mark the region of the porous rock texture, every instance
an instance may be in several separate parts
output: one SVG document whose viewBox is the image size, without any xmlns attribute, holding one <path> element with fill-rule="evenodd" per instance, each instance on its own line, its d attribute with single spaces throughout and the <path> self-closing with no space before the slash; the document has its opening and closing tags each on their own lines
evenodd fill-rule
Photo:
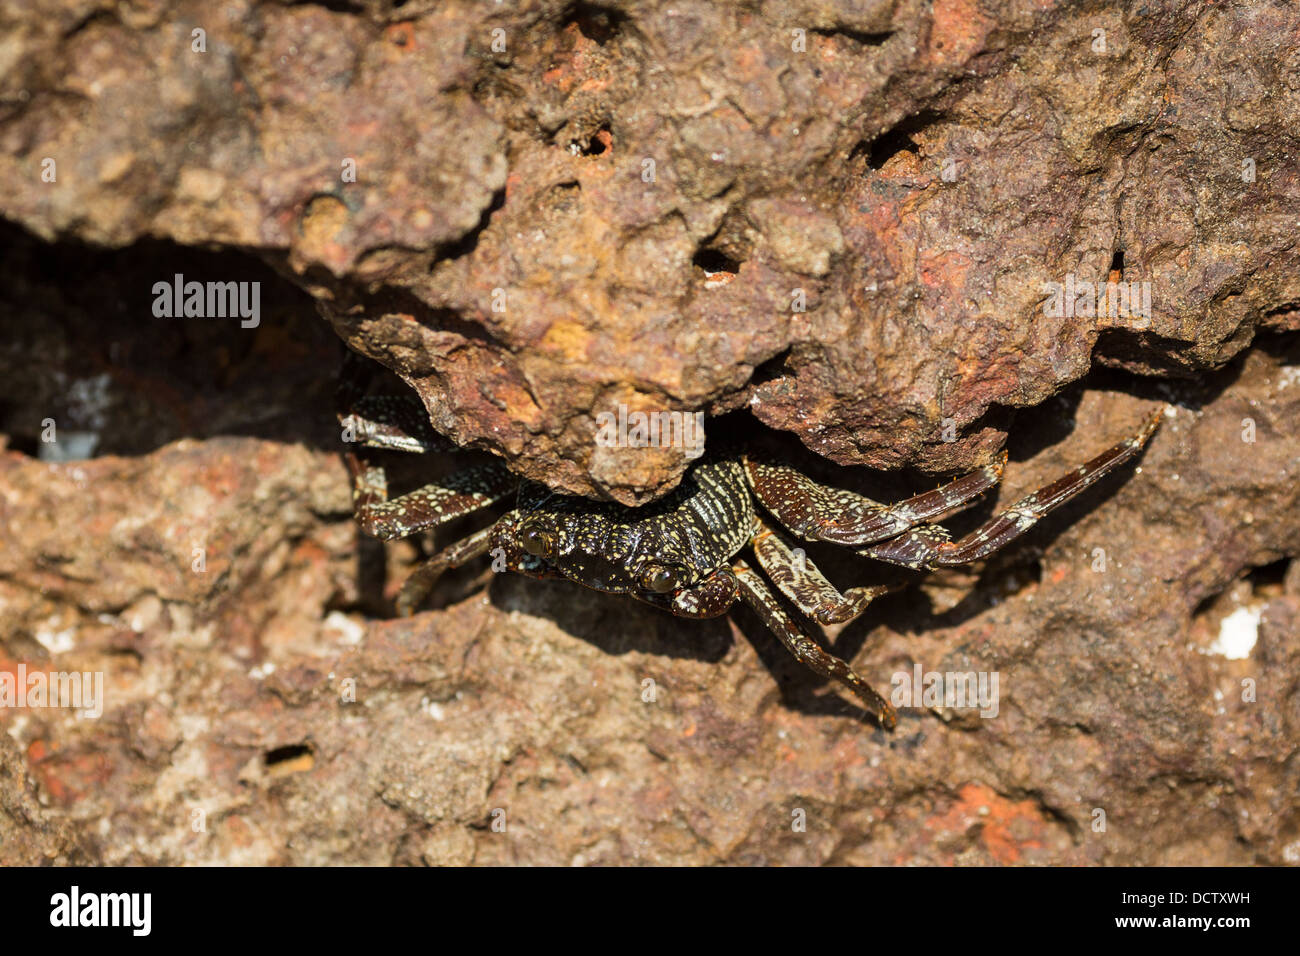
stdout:
<svg viewBox="0 0 1300 956">
<path fill-rule="evenodd" d="M 121 245 L 148 236 L 258 250 L 315 295 L 340 335 L 415 386 L 440 431 L 503 456 L 522 474 L 568 491 L 636 503 L 668 490 L 690 461 L 676 448 L 652 454 L 597 446 L 595 415 L 623 404 L 634 410 L 720 411 L 741 406 L 837 462 L 950 470 L 987 458 L 1005 437 L 989 409 L 1036 405 L 1099 361 L 1168 374 L 1196 374 L 1239 353 L 1262 325 L 1294 326 L 1300 297 L 1300 170 L 1293 118 L 1300 113 L 1300 10 L 1287 0 L 1094 2 L 923 0 L 725 4 L 698 2 L 363 2 L 353 5 L 59 0 L 0 5 L 5 36 L 0 213 L 38 233 Z M 1044 282 L 1105 282 L 1115 266 L 1125 281 L 1152 283 L 1150 316 L 1045 315 Z"/>
<path fill-rule="evenodd" d="M 0 863 L 1300 863 L 1300 564 L 1300 284 L 1295 237 L 1300 201 L 1293 118 L 1300 110 L 1300 11 L 1287 3 L 1030 3 L 957 0 L 795 4 L 363 2 L 354 4 L 1 2 L 0 193 L 0 670 L 102 672 L 102 717 L 48 707 L 0 709 Z M 623 599 L 466 568 L 438 587 L 432 612 L 391 621 L 392 598 L 418 548 L 365 541 L 356 531 L 330 410 L 338 335 L 416 389 L 439 430 L 559 489 L 636 504 L 670 489 L 690 462 L 679 449 L 601 448 L 594 416 L 610 409 L 706 411 L 820 477 L 884 498 L 905 496 L 1010 444 L 1006 488 L 952 525 L 962 530 L 1127 433 L 1161 401 L 1172 406 L 1145 456 L 981 567 L 921 579 L 827 549 L 809 550 L 842 586 L 883 578 L 907 585 L 828 638 L 881 691 L 912 670 L 997 674 L 997 716 L 962 708 L 907 708 L 892 735 L 794 661 L 746 610 L 709 622 L 680 621 Z M 192 279 L 261 282 L 261 323 L 153 316 L 151 286 L 179 272 Z M 1150 316 L 1051 311 L 1047 282 L 1149 282 Z M 57 461 L 74 438 L 99 457 Z"/>
</svg>

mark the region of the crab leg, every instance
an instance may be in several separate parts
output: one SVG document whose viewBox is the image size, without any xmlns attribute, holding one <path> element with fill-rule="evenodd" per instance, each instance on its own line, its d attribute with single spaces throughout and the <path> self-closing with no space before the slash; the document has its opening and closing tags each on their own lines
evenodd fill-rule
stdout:
<svg viewBox="0 0 1300 956">
<path fill-rule="evenodd" d="M 1007 458 L 1004 451 L 994 462 L 939 487 L 891 506 L 879 503 L 848 490 L 829 488 L 817 483 L 786 466 L 746 460 L 746 475 L 757 499 L 791 532 L 802 539 L 861 546 L 895 536 L 923 522 L 934 520 L 964 507 L 999 482 Z"/>
<path fill-rule="evenodd" d="M 470 467 L 393 499 L 388 499 L 386 478 L 383 469 L 363 461 L 351 451 L 344 456 L 354 483 L 354 508 L 357 520 L 367 534 L 387 540 L 406 536 L 419 531 L 433 528 L 459 517 L 487 508 L 514 493 L 519 481 L 502 465 L 494 462 Z"/>
<path fill-rule="evenodd" d="M 759 565 L 781 592 L 806 615 L 819 624 L 841 623 L 851 621 L 860 615 L 873 600 L 892 589 L 886 586 L 852 588 L 842 593 L 829 582 L 809 558 L 797 556 L 783 537 L 761 522 L 752 544 Z"/>
<path fill-rule="evenodd" d="M 1163 408 L 1149 418 L 1136 435 L 1119 443 L 1060 478 L 1018 501 L 956 542 L 950 541 L 946 532 L 936 527 L 918 529 L 895 540 L 881 543 L 859 551 L 862 555 L 918 569 L 964 564 L 984 558 L 1024 533 L 1042 517 L 1095 483 L 1103 476 L 1136 455 L 1154 433 L 1164 413 Z"/>
<path fill-rule="evenodd" d="M 877 693 L 846 663 L 823 649 L 805 633 L 789 615 L 759 576 L 741 559 L 733 565 L 741 596 L 785 646 L 796 659 L 820 675 L 833 678 L 855 693 L 868 711 L 888 730 L 896 726 L 897 716 L 893 707 Z"/>
<path fill-rule="evenodd" d="M 367 447 L 416 453 L 457 451 L 459 447 L 431 427 L 424 406 L 414 399 L 403 396 L 376 395 L 357 397 L 338 417 L 343 427 L 351 429 L 353 440 Z"/>
<path fill-rule="evenodd" d="M 366 533 L 382 539 L 398 538 L 434 527 L 489 506 L 505 498 L 517 489 L 517 479 L 498 463 L 475 466 L 390 500 L 384 468 L 349 450 L 344 457 L 353 481 L 353 501 L 357 520 Z M 353 440 L 360 446 L 417 453 L 456 449 L 455 445 L 431 428 L 422 404 L 408 396 L 364 396 L 360 382 L 360 358 L 352 352 L 346 354 L 336 398 L 340 423 L 351 430 Z"/>
<path fill-rule="evenodd" d="M 487 553 L 491 546 L 491 539 L 494 527 L 489 526 L 451 544 L 418 566 L 405 580 L 396 600 L 396 608 L 400 616 L 411 616 L 419 606 L 445 571 L 455 568 Z"/>
<path fill-rule="evenodd" d="M 356 353 L 346 349 L 335 395 L 335 403 L 340 423 L 351 430 L 351 440 L 367 447 L 416 453 L 457 450 L 457 446 L 433 429 L 422 403 L 408 395 L 366 395 L 364 391 L 367 362 Z"/>
</svg>

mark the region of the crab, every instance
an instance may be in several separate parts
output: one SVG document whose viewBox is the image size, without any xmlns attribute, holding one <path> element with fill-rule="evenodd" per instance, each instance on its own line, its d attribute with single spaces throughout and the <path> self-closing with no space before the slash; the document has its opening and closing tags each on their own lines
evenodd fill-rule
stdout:
<svg viewBox="0 0 1300 956">
<path fill-rule="evenodd" d="M 596 590 L 626 595 L 684 618 L 712 618 L 725 614 L 738 598 L 750 607 L 795 658 L 815 672 L 846 686 L 881 725 L 892 730 L 897 720 L 896 710 L 845 662 L 822 648 L 789 613 L 762 575 L 741 554 L 748 550 L 775 589 L 805 616 L 821 626 L 855 620 L 889 585 L 838 590 L 787 537 L 849 546 L 865 557 L 917 570 L 963 565 L 983 559 L 1023 534 L 1047 514 L 1138 454 L 1162 420 L 1163 408 L 1153 413 L 1134 434 L 1015 503 L 956 541 L 936 521 L 968 506 L 1000 481 L 1006 461 L 1005 450 L 990 464 L 897 504 L 882 504 L 849 490 L 820 485 L 787 465 L 728 448 L 700 459 L 671 493 L 656 502 L 635 508 L 556 493 L 540 483 L 519 479 L 498 462 L 470 467 L 390 500 L 385 471 L 350 450 L 344 455 L 353 481 L 355 515 L 363 531 L 382 540 L 402 538 L 490 508 L 514 496 L 514 505 L 494 522 L 451 544 L 421 563 L 404 582 L 395 604 L 400 615 L 414 614 L 443 572 L 491 554 L 494 568 L 538 578 L 566 579 Z M 413 452 L 447 451 L 456 447 L 432 429 L 422 406 L 413 398 L 352 394 L 338 414 L 347 434 L 364 447 Z"/>
</svg>

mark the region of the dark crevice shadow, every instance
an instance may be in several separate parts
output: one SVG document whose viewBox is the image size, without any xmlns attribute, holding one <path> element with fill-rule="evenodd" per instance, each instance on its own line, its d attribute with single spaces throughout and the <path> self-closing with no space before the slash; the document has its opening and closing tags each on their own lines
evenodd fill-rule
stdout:
<svg viewBox="0 0 1300 956">
<path fill-rule="evenodd" d="M 893 158 L 901 152 L 909 152 L 915 155 L 919 154 L 918 135 L 946 119 L 945 114 L 939 111 L 928 109 L 903 117 L 892 127 L 870 140 L 862 139 L 849 154 L 850 163 L 864 158 L 866 167 L 874 171 L 879 171 Z"/>
<path fill-rule="evenodd" d="M 363 290 L 355 286 L 348 288 L 346 294 L 352 303 L 361 307 L 362 314 L 369 316 L 400 312 L 433 331 L 453 334 L 469 342 L 501 352 L 505 349 L 483 325 L 465 318 L 460 312 L 449 308 L 431 306 L 408 289 L 385 285 L 372 290 Z M 403 384 L 398 394 L 416 394 Z M 393 381 L 401 383 L 394 374 Z"/>
<path fill-rule="evenodd" d="M 777 354 L 755 366 L 754 370 L 750 377 L 750 389 L 784 377 L 789 373 L 788 362 L 793 350 L 794 346 L 788 346 Z"/>
<path fill-rule="evenodd" d="M 841 25 L 830 28 L 812 28 L 810 32 L 816 35 L 832 39 L 841 37 L 860 47 L 881 47 L 896 34 L 891 30 L 874 32 L 856 29 Z"/>
<path fill-rule="evenodd" d="M 394 603 L 385 597 L 387 578 L 386 550 L 383 542 L 364 533 L 357 525 L 354 530 L 357 555 L 357 601 L 348 605 L 341 604 L 330 606 L 325 610 L 358 611 L 371 618 L 388 618 L 395 614 Z"/>
<path fill-rule="evenodd" d="M 1119 368 L 1131 368 L 1136 372 L 1149 367 L 1165 376 L 1191 381 L 1200 379 L 1204 372 L 1180 360 L 1179 352 L 1193 346 L 1192 342 L 1167 337 L 1148 331 L 1138 329 L 1106 328 L 1099 333 L 1094 349 L 1096 361 L 1109 363 Z"/>
<path fill-rule="evenodd" d="M 1022 462 L 1032 459 L 1047 449 L 1065 440 L 1074 431 L 1078 408 L 1086 389 L 1076 384 L 1068 387 L 1040 405 L 1028 410 L 997 405 L 967 430 L 972 432 L 987 419 L 997 418 L 999 428 L 1007 433 L 1006 448 L 1010 462 Z"/>
<path fill-rule="evenodd" d="M 1300 330 L 1270 329 L 1258 331 L 1249 349 L 1233 360 L 1237 365 L 1239 373 L 1244 364 L 1246 354 L 1253 350 L 1257 349 L 1285 364 L 1300 364 Z"/>
<path fill-rule="evenodd" d="M 462 236 L 440 244 L 435 248 L 433 260 L 429 267 L 431 271 L 444 262 L 468 257 L 476 251 L 481 237 L 490 224 L 494 214 L 505 206 L 506 192 L 504 187 L 494 192 L 489 203 L 484 209 L 474 227 Z"/>
<path fill-rule="evenodd" d="M 1134 475 L 1145 455 L 1139 455 L 1075 498 L 1051 512 L 1028 532 L 971 569 L 976 581 L 956 605 L 939 612 L 918 587 L 926 575 L 899 569 L 912 586 L 877 602 L 840 634 L 845 660 L 859 653 L 873 628 L 884 624 L 897 633 L 918 633 L 961 626 L 1008 596 L 1001 584 L 1014 576 L 1022 582 L 1042 579 L 1040 559 L 1062 535 L 1090 513 L 1106 507 Z M 1075 415 L 1085 389 L 1122 392 L 1151 403 L 1166 402 L 1195 411 L 1213 402 L 1240 377 L 1248 353 L 1241 353 L 1220 370 L 1195 381 L 1144 378 L 1115 369 L 1099 368 L 1038 407 L 1018 410 L 1008 438 L 1008 450 L 1012 461 L 1028 461 L 1072 434 L 1076 427 Z M 957 538 L 997 513 L 993 495 L 985 495 L 975 507 L 940 522 Z M 1286 333 L 1260 336 L 1260 347 L 1278 357 L 1300 355 L 1300 335 Z M 1087 454 L 1097 454 L 1126 435 L 1099 435 Z M 833 581 L 859 583 L 841 563 L 830 576 Z M 820 563 L 831 564 L 836 559 L 813 556 Z M 1066 462 L 1065 468 L 1083 462 Z"/>
<path fill-rule="evenodd" d="M 1204 618 L 1213 612 L 1217 604 L 1243 581 L 1248 583 L 1253 597 L 1265 601 L 1284 594 L 1284 582 L 1294 560 L 1287 555 L 1264 564 L 1249 566 L 1221 586 L 1199 600 L 1191 615 L 1193 621 Z"/>
<path fill-rule="evenodd" d="M 54 421 L 56 431 L 94 437 L 89 455 L 141 456 L 182 438 L 204 439 L 233 436 L 302 443 L 320 449 L 336 449 L 339 435 L 331 410 L 338 339 L 317 313 L 312 299 L 254 255 L 239 251 L 194 248 L 163 240 L 142 240 L 116 250 L 71 240 L 48 243 L 15 224 L 0 221 L 0 247 L 5 248 L 4 282 L 0 284 L 0 366 L 9 372 L 0 399 L 0 431 L 9 435 L 11 449 L 38 452 L 46 418 Z M 238 315 L 166 316 L 156 286 L 174 286 L 178 273 L 186 283 L 242 283 L 257 296 L 256 325 Z"/>
</svg>

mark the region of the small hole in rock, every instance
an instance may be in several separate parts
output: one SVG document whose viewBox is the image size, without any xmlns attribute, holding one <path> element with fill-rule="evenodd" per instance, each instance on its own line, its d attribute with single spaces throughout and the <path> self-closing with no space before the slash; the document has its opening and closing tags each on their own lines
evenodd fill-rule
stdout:
<svg viewBox="0 0 1300 956">
<path fill-rule="evenodd" d="M 706 284 L 713 285 L 720 285 L 731 281 L 738 274 L 739 263 L 719 250 L 710 248 L 706 248 L 698 251 L 694 256 L 692 261 L 694 266 L 703 272 Z"/>
<path fill-rule="evenodd" d="M 1269 564 L 1256 567 L 1250 570 L 1245 578 L 1251 583 L 1252 590 L 1255 594 L 1270 597 L 1279 596 L 1282 592 L 1282 587 L 1290 566 L 1291 559 L 1285 557 Z"/>
<path fill-rule="evenodd" d="M 618 35 L 628 17 L 621 11 L 586 2 L 578 2 L 571 7 L 567 18 L 568 22 L 573 23 L 584 37 L 600 45 L 606 45 Z"/>
<path fill-rule="evenodd" d="M 571 141 L 569 149 L 572 154 L 590 157 L 599 156 L 608 152 L 612 145 L 612 136 L 608 123 L 595 132 L 585 144 L 578 140 Z"/>
<path fill-rule="evenodd" d="M 303 744 L 279 747 L 264 753 L 264 766 L 270 775 L 282 775 L 310 770 L 314 764 L 314 756 L 310 746 Z"/>
<path fill-rule="evenodd" d="M 544 199 L 543 206 L 559 213 L 570 213 L 578 208 L 580 201 L 581 187 L 577 180 L 558 183 L 549 189 Z"/>
<path fill-rule="evenodd" d="M 1109 270 L 1108 281 L 1113 282 L 1117 282 L 1122 279 L 1124 271 L 1124 252 L 1121 250 L 1116 250 L 1113 255 Z"/>
<path fill-rule="evenodd" d="M 823 29 L 813 28 L 812 33 L 829 38 L 842 37 L 860 46 L 877 47 L 882 45 L 895 35 L 893 31 L 873 32 L 862 30 L 858 30 L 843 26 L 830 29 Z"/>
</svg>

